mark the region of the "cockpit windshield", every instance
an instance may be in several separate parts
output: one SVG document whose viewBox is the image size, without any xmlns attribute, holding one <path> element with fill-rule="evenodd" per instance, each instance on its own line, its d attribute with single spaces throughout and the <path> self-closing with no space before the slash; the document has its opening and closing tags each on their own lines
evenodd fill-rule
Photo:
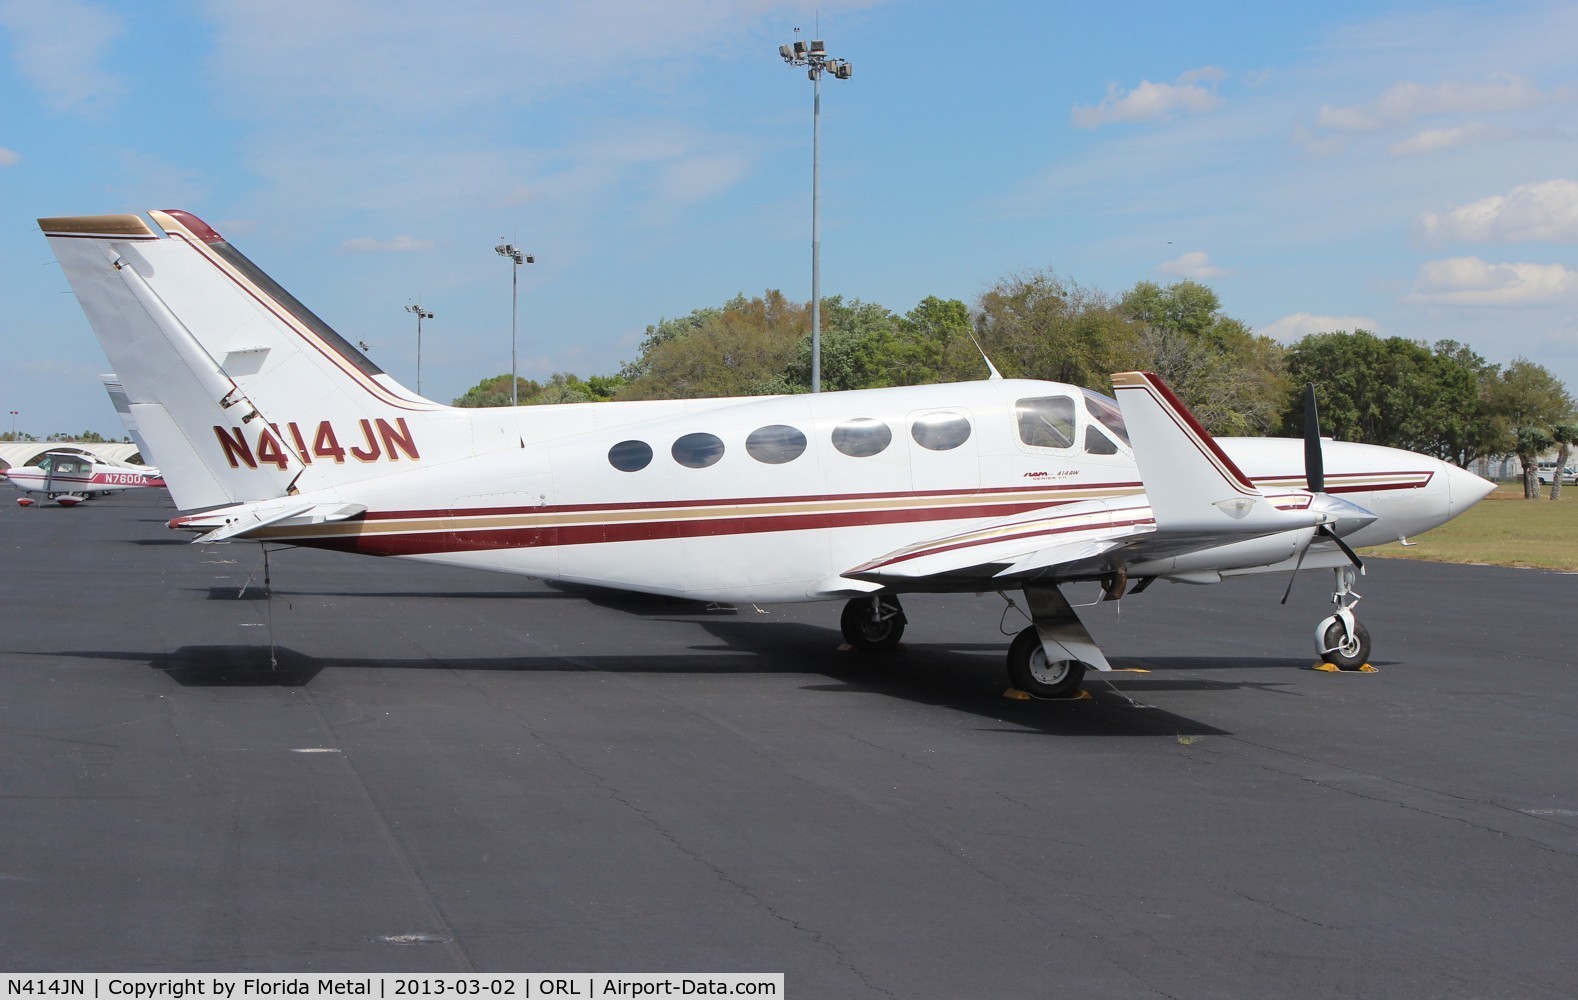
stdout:
<svg viewBox="0 0 1578 1000">
<path fill-rule="evenodd" d="M 1126 425 L 1120 408 L 1114 399 L 1087 389 L 1083 393 L 1087 412 L 1093 417 L 1126 447 L 1130 446 Z"/>
</svg>

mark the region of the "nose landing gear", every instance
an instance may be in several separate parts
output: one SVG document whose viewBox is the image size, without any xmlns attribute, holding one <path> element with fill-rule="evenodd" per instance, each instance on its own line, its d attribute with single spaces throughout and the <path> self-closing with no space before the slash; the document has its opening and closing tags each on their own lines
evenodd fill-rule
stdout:
<svg viewBox="0 0 1578 1000">
<path fill-rule="evenodd" d="M 1362 596 L 1352 589 L 1359 572 L 1352 566 L 1335 567 L 1336 588 L 1331 601 L 1337 606 L 1336 612 L 1318 623 L 1315 635 L 1316 650 L 1322 661 L 1343 670 L 1356 671 L 1367 667 L 1371 649 L 1371 640 L 1367 628 L 1356 620 L 1353 609 Z"/>
</svg>

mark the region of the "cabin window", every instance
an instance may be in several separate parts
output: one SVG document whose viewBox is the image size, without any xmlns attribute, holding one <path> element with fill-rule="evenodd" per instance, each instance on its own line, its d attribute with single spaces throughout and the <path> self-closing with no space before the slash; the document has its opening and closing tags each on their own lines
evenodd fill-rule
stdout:
<svg viewBox="0 0 1578 1000">
<path fill-rule="evenodd" d="M 646 468 L 652 460 L 653 454 L 652 448 L 645 442 L 637 440 L 627 440 L 618 443 L 611 448 L 608 454 L 608 460 L 615 469 L 624 472 L 635 472 Z"/>
<path fill-rule="evenodd" d="M 746 449 L 749 455 L 756 460 L 768 464 L 785 464 L 799 457 L 807 448 L 807 438 L 801 431 L 791 426 L 779 424 L 761 427 L 751 433 L 746 440 Z"/>
<path fill-rule="evenodd" d="M 947 451 L 958 447 L 969 439 L 971 432 L 970 421 L 962 414 L 950 410 L 923 415 L 912 423 L 911 432 L 913 440 L 922 447 L 934 451 Z"/>
<path fill-rule="evenodd" d="M 1088 454 L 1097 455 L 1110 455 L 1117 454 L 1119 450 L 1117 445 L 1094 425 L 1087 425 L 1085 436 L 1085 450 Z"/>
<path fill-rule="evenodd" d="M 1029 447 L 1068 449 L 1075 446 L 1075 405 L 1072 398 L 1065 396 L 1020 399 L 1016 404 L 1017 429 L 1020 441 Z"/>
<path fill-rule="evenodd" d="M 1084 390 L 1085 405 L 1088 413 L 1103 425 L 1118 440 L 1125 446 L 1131 446 L 1122 412 L 1115 400 L 1089 390 Z"/>
<path fill-rule="evenodd" d="M 883 422 L 873 418 L 857 418 L 840 423 L 832 432 L 832 443 L 838 451 L 851 457 L 870 457 L 878 454 L 888 447 L 892 439 L 892 430 Z"/>
<path fill-rule="evenodd" d="M 718 462 L 724 453 L 724 445 L 721 439 L 710 433 L 698 432 L 685 435 L 676 440 L 671 449 L 672 456 L 677 463 L 689 468 L 706 468 Z"/>
</svg>

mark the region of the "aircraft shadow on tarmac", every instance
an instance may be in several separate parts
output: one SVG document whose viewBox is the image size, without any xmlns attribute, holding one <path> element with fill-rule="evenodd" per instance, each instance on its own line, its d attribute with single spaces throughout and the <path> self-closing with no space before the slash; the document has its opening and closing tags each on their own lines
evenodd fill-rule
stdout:
<svg viewBox="0 0 1578 1000">
<path fill-rule="evenodd" d="M 456 592 L 455 597 L 564 597 L 593 600 L 603 606 L 641 614 L 657 623 L 695 627 L 699 635 L 683 652 L 644 655 L 632 653 L 457 658 L 315 657 L 284 646 L 252 645 L 184 646 L 167 653 L 54 651 L 52 655 L 146 663 L 184 687 L 304 687 L 326 668 L 698 674 L 823 674 L 831 683 L 801 685 L 800 690 L 833 694 L 871 694 L 966 712 L 1008 724 L 1012 731 L 1070 735 L 1226 734 L 1223 730 L 1147 705 L 1152 694 L 1167 691 L 1271 693 L 1301 697 L 1294 681 L 1265 680 L 1265 671 L 1279 673 L 1309 667 L 1307 660 L 1192 656 L 1116 658 L 1117 674 L 1087 673 L 1084 688 L 1091 697 L 1054 703 L 1005 700 L 1002 655 L 1007 641 L 970 643 L 906 643 L 892 652 L 865 654 L 849 651 L 835 628 L 786 620 L 767 621 L 733 608 L 609 590 L 560 585 L 549 591 Z M 266 599 L 266 591 L 254 584 L 245 588 L 211 587 L 209 600 Z M 1221 670 L 1259 670 L 1257 680 L 1221 680 Z M 1142 668 L 1147 674 L 1124 673 L 1121 668 Z M 294 589 L 278 596 L 308 594 Z"/>
<path fill-rule="evenodd" d="M 961 657 L 958 649 L 942 646 L 915 647 L 892 654 L 883 665 L 830 648 L 826 631 L 812 626 L 790 626 L 824 634 L 819 665 L 811 665 L 797 655 L 780 650 L 765 664 L 761 654 L 747 650 L 733 656 L 711 656 L 702 661 L 685 655 L 552 658 L 543 657 L 398 660 L 317 658 L 286 647 L 239 645 L 181 647 L 170 653 L 59 651 L 52 656 L 144 662 L 182 686 L 206 688 L 306 687 L 325 669 L 414 669 L 644 673 L 826 673 L 834 683 L 801 685 L 799 690 L 845 696 L 873 694 L 977 716 L 1004 732 L 1072 736 L 1123 736 L 1228 735 L 1228 731 L 1144 703 L 1142 690 L 1137 704 L 1120 691 L 1086 680 L 1090 698 L 1055 702 L 1010 701 L 1003 697 L 1003 683 L 982 676 L 997 669 L 996 656 Z M 1217 682 L 1208 686 L 1225 690 L 1258 686 Z"/>
</svg>

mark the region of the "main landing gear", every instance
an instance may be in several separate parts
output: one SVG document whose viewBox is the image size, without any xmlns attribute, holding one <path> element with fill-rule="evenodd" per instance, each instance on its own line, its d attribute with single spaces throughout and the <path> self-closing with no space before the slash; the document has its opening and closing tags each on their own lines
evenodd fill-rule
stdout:
<svg viewBox="0 0 1578 1000">
<path fill-rule="evenodd" d="M 1106 659 L 1055 585 L 1027 585 L 1024 592 L 1033 624 L 1021 631 L 1010 646 L 1007 659 L 1008 676 L 1014 687 L 1038 699 L 1067 698 L 1078 690 L 1087 668 L 1109 669 Z M 842 633 L 849 645 L 860 651 L 880 651 L 895 648 L 907 622 L 896 595 L 854 598 L 846 604 L 841 620 Z"/>
<path fill-rule="evenodd" d="M 1322 661 L 1343 670 L 1359 670 L 1367 665 L 1371 650 L 1371 640 L 1367 628 L 1356 620 L 1353 609 L 1362 596 L 1352 589 L 1359 572 L 1352 566 L 1335 567 L 1336 589 L 1332 597 L 1332 603 L 1337 606 L 1336 612 L 1318 623 L 1315 635 L 1316 650 Z"/>
<path fill-rule="evenodd" d="M 907 620 L 895 595 L 878 595 L 851 599 L 846 605 L 841 617 L 841 631 L 849 645 L 860 651 L 885 651 L 895 648 L 902 637 Z"/>
</svg>

